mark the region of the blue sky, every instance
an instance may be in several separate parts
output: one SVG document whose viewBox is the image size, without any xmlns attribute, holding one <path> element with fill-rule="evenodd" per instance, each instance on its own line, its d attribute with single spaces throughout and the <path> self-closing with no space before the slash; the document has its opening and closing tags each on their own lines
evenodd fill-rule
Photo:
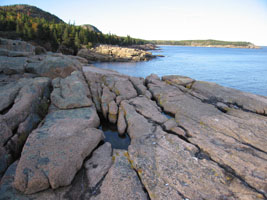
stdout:
<svg viewBox="0 0 267 200">
<path fill-rule="evenodd" d="M 33 5 L 58 16 L 66 22 L 70 21 L 75 23 L 76 25 L 89 23 L 95 26 L 105 33 L 112 33 L 123 36 L 129 35 L 133 37 L 148 39 L 182 40 L 187 39 L 213 39 L 235 41 L 249 41 L 259 45 L 267 45 L 267 0 L 133 0 L 129 1 L 123 0 L 75 0 L 70 1 L 66 0 L 47 0 L 43 1 L 29 0 L 0 0 L 0 5 L 21 4 L 28 4 Z"/>
</svg>

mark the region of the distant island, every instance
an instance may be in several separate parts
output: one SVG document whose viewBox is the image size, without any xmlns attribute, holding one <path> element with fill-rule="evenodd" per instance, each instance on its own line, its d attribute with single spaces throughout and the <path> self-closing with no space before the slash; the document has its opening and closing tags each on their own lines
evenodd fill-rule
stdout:
<svg viewBox="0 0 267 200">
<path fill-rule="evenodd" d="M 231 48 L 261 48 L 249 42 L 238 41 L 234 42 L 232 41 L 228 41 L 214 40 L 210 39 L 208 40 L 182 40 L 178 41 L 172 40 L 151 40 L 151 43 L 153 43 L 157 45 L 170 45 L 185 46 L 204 47 L 212 47 Z"/>
</svg>

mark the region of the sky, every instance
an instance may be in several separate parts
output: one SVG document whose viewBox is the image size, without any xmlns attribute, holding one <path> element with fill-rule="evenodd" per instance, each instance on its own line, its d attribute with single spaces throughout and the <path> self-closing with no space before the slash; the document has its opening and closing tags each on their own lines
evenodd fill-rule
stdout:
<svg viewBox="0 0 267 200">
<path fill-rule="evenodd" d="M 213 39 L 231 41 L 248 41 L 258 45 L 267 46 L 267 0 L 128 0 L 53 0 L 0 0 L 0 5 L 23 4 L 27 4 L 36 6 L 57 16 L 67 22 L 75 23 L 76 25 L 87 24 L 91 24 L 95 26 L 104 33 L 112 33 L 121 36 L 129 35 L 132 37 L 153 40 L 179 40 L 202 39 Z"/>
</svg>

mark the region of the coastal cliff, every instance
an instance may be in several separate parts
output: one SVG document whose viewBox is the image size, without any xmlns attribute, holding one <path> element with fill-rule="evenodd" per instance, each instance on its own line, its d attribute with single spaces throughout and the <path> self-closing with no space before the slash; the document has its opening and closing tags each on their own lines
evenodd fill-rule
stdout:
<svg viewBox="0 0 267 200">
<path fill-rule="evenodd" d="M 23 41 L 1 40 L 0 47 L 0 193 L 0 199 L 127 199 L 241 199 L 267 199 L 267 193 L 267 138 L 267 97 L 247 93 L 208 82 L 194 80 L 188 77 L 175 75 L 160 77 L 154 74 L 144 78 L 127 76 L 114 71 L 85 66 L 89 60 L 76 56 L 69 56 L 56 53 L 44 52 L 38 55 L 35 47 Z M 116 149 L 109 143 L 104 141 L 104 134 L 101 126 L 107 122 L 116 126 L 119 135 L 129 135 L 131 141 L 128 149 Z"/>
</svg>

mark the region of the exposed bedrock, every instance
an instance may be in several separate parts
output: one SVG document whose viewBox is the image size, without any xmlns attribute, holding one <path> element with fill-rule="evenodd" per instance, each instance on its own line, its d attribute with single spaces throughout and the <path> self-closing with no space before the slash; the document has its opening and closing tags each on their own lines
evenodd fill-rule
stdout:
<svg viewBox="0 0 267 200">
<path fill-rule="evenodd" d="M 135 48 L 131 48 L 108 45 L 100 45 L 96 47 L 89 49 L 80 49 L 77 55 L 86 59 L 89 61 L 93 61 L 108 62 L 112 61 L 114 62 L 118 61 L 119 62 L 127 62 L 131 61 L 135 62 L 140 61 L 146 61 L 156 57 L 150 52 Z"/>
<path fill-rule="evenodd" d="M 217 90 L 214 92 L 217 102 L 209 101 L 211 94 L 207 94 L 204 90 L 198 90 L 197 82 L 193 83 L 192 89 L 187 89 L 183 86 L 171 84 L 167 82 L 163 82 L 156 79 L 149 80 L 148 86 L 154 97 L 158 103 L 165 111 L 173 114 L 179 126 L 186 130 L 188 136 L 187 140 L 196 145 L 204 152 L 215 162 L 216 162 L 227 171 L 232 173 L 242 181 L 259 192 L 266 195 L 266 184 L 267 179 L 266 174 L 267 170 L 266 165 L 267 153 L 266 144 L 266 135 L 267 119 L 260 110 L 265 110 L 267 105 L 267 98 L 240 92 L 236 93 L 236 90 L 212 84 L 204 83 L 209 87 L 214 86 Z M 229 106 L 222 111 L 218 106 L 218 101 Z M 221 90 L 226 95 L 218 97 Z M 236 103 L 240 106 L 235 106 L 237 99 L 243 99 Z M 254 104 L 251 103 L 253 97 Z M 255 110 L 259 114 L 254 113 Z"/>
<path fill-rule="evenodd" d="M 34 55 L 33 49 L 29 48 L 29 54 L 13 53 L 24 48 L 16 47 L 6 60 L 12 62 L 13 58 L 24 58 L 16 70 L 10 63 L 0 69 L 0 129 L 0 199 L 111 199 L 216 199 L 267 199 L 267 118 L 266 114 L 267 98 L 262 96 L 254 95 L 210 83 L 197 81 L 188 77 L 173 75 L 160 78 L 153 74 L 144 79 L 123 75 L 115 71 L 86 67 L 84 72 L 80 70 L 84 59 L 75 57 L 66 57 L 59 54 Z M 130 136 L 131 143 L 127 150 L 112 149 L 112 144 L 103 141 L 104 135 L 100 127 L 102 118 L 117 126 L 118 134 Z M 69 65 L 62 63 L 62 70 L 66 66 L 74 67 L 70 70 L 53 72 L 54 67 L 48 68 L 50 76 L 36 70 L 50 59 L 73 60 Z M 0 48 L 10 51 L 6 46 L 0 45 Z M 15 45 L 28 46 L 19 42 Z"/>
<path fill-rule="evenodd" d="M 34 200 L 52 200 L 59 199 L 63 200 L 76 199 L 89 199 L 99 193 L 99 182 L 101 183 L 103 176 L 105 176 L 110 167 L 112 163 L 112 151 L 110 143 L 105 143 L 98 147 L 94 152 L 90 158 L 85 160 L 83 167 L 78 171 L 75 177 L 70 185 L 56 189 L 49 189 L 32 194 L 27 195 L 20 192 L 13 187 L 14 178 L 18 162 L 13 163 L 8 169 L 1 181 L 0 192 L 0 199 L 11 199 Z"/>
<path fill-rule="evenodd" d="M 51 95 L 51 107 L 50 112 L 45 118 L 41 125 L 31 133 L 24 147 L 16 170 L 16 174 L 14 180 L 14 187 L 25 194 L 30 194 L 50 188 L 55 189 L 61 186 L 66 186 L 70 184 L 76 173 L 82 166 L 84 160 L 94 149 L 103 138 L 103 132 L 97 129 L 100 123 L 95 107 L 91 104 L 90 93 L 84 81 L 82 73 L 78 72 L 73 72 L 70 76 L 64 79 L 59 78 L 53 80 L 53 85 L 54 89 Z M 57 108 L 62 108 L 61 110 Z"/>
<path fill-rule="evenodd" d="M 47 78 L 43 78 L 39 78 L 27 79 L 21 79 L 17 82 L 10 83 L 4 86 L 0 87 L 0 94 L 1 98 L 0 109 L 1 114 L 0 117 L 0 127 L 1 125 L 0 134 L 1 141 L 0 144 L 1 153 L 0 151 L 0 176 L 2 176 L 7 167 L 16 159 L 19 157 L 22 148 L 28 136 L 34 128 L 36 128 L 39 123 L 45 116 L 47 112 L 49 104 L 50 88 L 50 80 Z"/>
<path fill-rule="evenodd" d="M 141 183 L 136 172 L 132 168 L 127 151 L 121 150 L 113 150 L 113 158 L 114 162 L 108 173 L 105 178 L 100 189 L 100 194 L 92 198 L 94 200 L 104 200 L 108 198 L 112 200 L 125 199 L 129 199 L 144 200 L 148 199 L 147 195 L 144 191 Z"/>
</svg>

